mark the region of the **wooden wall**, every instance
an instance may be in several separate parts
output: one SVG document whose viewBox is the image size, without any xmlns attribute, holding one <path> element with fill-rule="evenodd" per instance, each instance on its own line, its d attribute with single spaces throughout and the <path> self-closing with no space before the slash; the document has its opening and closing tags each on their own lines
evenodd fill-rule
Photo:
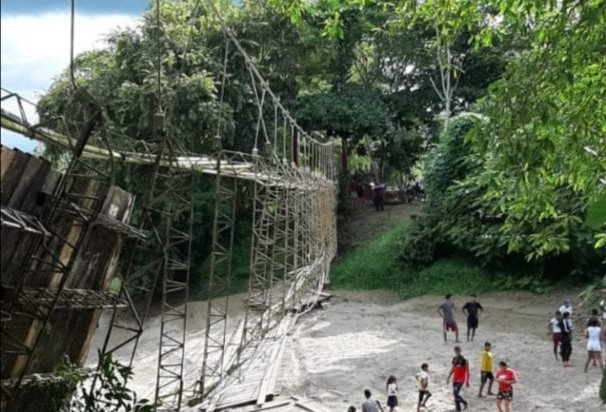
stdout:
<svg viewBox="0 0 606 412">
<path fill-rule="evenodd" d="M 53 192 L 61 178 L 61 174 L 52 170 L 49 162 L 31 155 L 1 147 L 1 206 L 19 210 L 42 219 L 51 207 Z M 26 374 L 54 371 L 63 355 L 68 355 L 72 362 L 79 366 L 84 365 L 102 309 L 70 309 L 64 308 L 55 310 L 46 327 Z M 107 290 L 115 272 L 123 240 L 121 235 L 112 227 L 95 225 L 78 251 L 65 287 L 70 289 Z M 61 280 L 60 275 L 45 270 L 33 264 L 30 271 L 24 270 L 24 259 L 38 235 L 3 226 L 1 234 L 1 280 L 4 300 L 26 272 L 25 287 L 56 288 Z M 115 186 L 103 189 L 98 181 L 85 178 L 77 178 L 69 190 L 100 196 L 105 199 L 101 212 L 118 222 L 129 223 L 135 197 Z M 40 322 L 20 315 L 2 325 L 23 342 L 32 342 L 40 330 Z M 62 213 L 49 223 L 67 239 L 74 239 L 81 228 L 70 215 Z M 25 363 L 25 357 L 2 354 L 2 379 L 18 376 Z M 66 262 L 73 250 L 60 242 L 49 242 L 49 249 Z"/>
</svg>

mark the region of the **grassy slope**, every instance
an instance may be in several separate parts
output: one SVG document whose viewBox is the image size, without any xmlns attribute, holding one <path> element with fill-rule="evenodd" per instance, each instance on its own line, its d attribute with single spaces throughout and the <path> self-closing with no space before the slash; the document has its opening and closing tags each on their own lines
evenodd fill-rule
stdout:
<svg viewBox="0 0 606 412">
<path fill-rule="evenodd" d="M 493 282 L 495 274 L 466 261 L 455 259 L 446 259 L 438 260 L 430 266 L 421 270 L 414 270 L 403 267 L 398 260 L 400 237 L 405 236 L 407 221 L 403 221 L 376 236 L 350 253 L 334 265 L 331 272 L 331 283 L 336 287 L 351 289 L 388 289 L 397 288 L 403 298 L 425 294 L 443 294 L 448 293 L 461 294 L 477 292 L 484 292 L 497 289 Z"/>
</svg>

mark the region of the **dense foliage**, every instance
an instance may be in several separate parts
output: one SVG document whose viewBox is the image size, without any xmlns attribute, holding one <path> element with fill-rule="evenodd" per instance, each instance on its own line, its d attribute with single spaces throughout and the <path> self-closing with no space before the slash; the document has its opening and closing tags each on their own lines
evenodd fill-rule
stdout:
<svg viewBox="0 0 606 412">
<path fill-rule="evenodd" d="M 106 128 L 115 134 L 111 143 L 118 147 L 125 144 L 118 134 L 150 141 L 153 114 L 158 108 L 156 81 L 158 55 L 161 63 L 162 102 L 170 132 L 184 149 L 208 153 L 220 122 L 224 147 L 249 152 L 254 145 L 257 109 L 246 64 L 234 49 L 227 48 L 223 29 L 226 24 L 241 41 L 280 98 L 306 128 L 342 139 L 343 157 L 369 158 L 375 177 L 405 189 L 420 158 L 424 158 L 424 180 L 428 200 L 422 215 L 415 220 L 402 246 L 402 259 L 411 266 L 422 266 L 446 256 L 472 257 L 485 265 L 501 265 L 557 278 L 580 273 L 586 276 L 604 271 L 606 184 L 606 10 L 602 0 L 548 2 L 522 0 L 402 1 L 345 1 L 255 0 L 240 2 L 162 1 L 162 27 L 157 26 L 152 3 L 139 28 L 116 31 L 107 36 L 108 49 L 81 54 L 75 62 L 75 78 L 103 107 Z M 212 181 L 201 177 L 196 189 L 195 267 L 204 273 L 207 262 L 213 195 Z M 68 71 L 59 77 L 41 101 L 43 109 L 79 118 L 67 99 L 70 83 Z M 145 190 L 145 168 L 128 166 L 120 168 L 117 182 Z M 248 233 L 240 234 L 238 273 L 245 279 Z M 221 75 L 226 54 L 227 76 L 224 99 L 220 100 Z M 239 221 L 250 217 L 244 186 Z M 348 179 L 347 161 L 340 177 L 345 186 Z M 193 276 L 202 285 L 201 276 Z"/>
</svg>

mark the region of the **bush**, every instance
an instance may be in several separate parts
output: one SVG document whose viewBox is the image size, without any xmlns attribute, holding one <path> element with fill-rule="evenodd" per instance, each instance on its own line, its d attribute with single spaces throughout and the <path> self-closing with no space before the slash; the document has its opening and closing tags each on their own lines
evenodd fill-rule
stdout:
<svg viewBox="0 0 606 412">
<path fill-rule="evenodd" d="M 401 241 L 400 258 L 406 265 L 412 268 L 418 268 L 427 266 L 434 261 L 437 247 L 437 234 L 426 215 L 412 216 L 412 220 L 405 235 Z"/>
<path fill-rule="evenodd" d="M 401 297 L 406 298 L 427 294 L 443 295 L 447 293 L 460 294 L 481 293 L 497 289 L 493 280 L 502 273 L 493 273 L 488 270 L 466 261 L 462 259 L 441 259 L 424 269 L 417 272 L 408 273 L 413 276 L 404 277 L 400 284 L 399 290 Z"/>
<path fill-rule="evenodd" d="M 414 254 L 418 252 L 420 241 L 414 238 L 408 237 L 409 229 L 417 222 L 404 221 L 394 226 L 353 251 L 340 261 L 334 264 L 331 271 L 331 280 L 333 285 L 341 288 L 367 290 L 395 287 L 404 298 L 426 294 L 463 293 L 478 293 L 496 289 L 494 279 L 506 275 L 499 273 L 494 273 L 464 259 L 440 259 L 423 269 L 403 265 L 399 257 L 402 244 L 409 245 Z M 430 247 L 429 238 L 422 240 Z M 419 260 L 424 257 L 419 253 Z"/>
</svg>

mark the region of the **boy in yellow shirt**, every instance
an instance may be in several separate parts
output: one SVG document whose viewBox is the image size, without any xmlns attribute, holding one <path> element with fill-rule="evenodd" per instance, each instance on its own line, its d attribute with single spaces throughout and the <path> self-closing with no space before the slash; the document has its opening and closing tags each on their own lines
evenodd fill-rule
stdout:
<svg viewBox="0 0 606 412">
<path fill-rule="evenodd" d="M 482 351 L 480 365 L 481 379 L 481 383 L 478 396 L 483 397 L 482 393 L 485 383 L 490 380 L 487 391 L 487 395 L 495 395 L 492 391 L 492 386 L 494 382 L 494 377 L 492 371 L 492 364 L 491 343 L 486 341 L 484 345 L 484 350 Z"/>
</svg>

